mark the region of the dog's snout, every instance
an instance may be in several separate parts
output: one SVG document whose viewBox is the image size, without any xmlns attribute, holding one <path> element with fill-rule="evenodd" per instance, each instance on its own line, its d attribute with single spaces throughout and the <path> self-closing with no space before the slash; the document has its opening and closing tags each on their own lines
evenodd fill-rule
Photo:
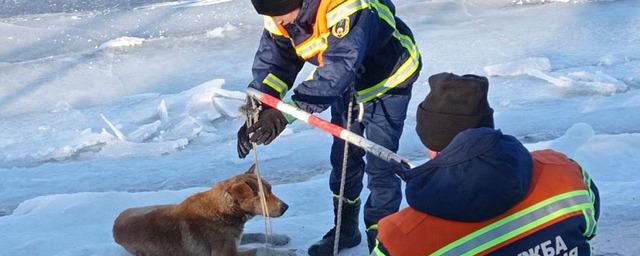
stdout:
<svg viewBox="0 0 640 256">
<path fill-rule="evenodd" d="M 286 203 L 282 202 L 281 211 L 283 215 L 287 210 L 289 207 Z"/>
</svg>

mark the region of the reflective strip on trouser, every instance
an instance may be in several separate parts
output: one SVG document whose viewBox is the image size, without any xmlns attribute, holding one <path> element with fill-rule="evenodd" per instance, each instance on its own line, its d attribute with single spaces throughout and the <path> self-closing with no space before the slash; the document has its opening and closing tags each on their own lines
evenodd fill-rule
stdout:
<svg viewBox="0 0 640 256">
<path fill-rule="evenodd" d="M 344 202 L 350 205 L 353 205 L 359 202 L 360 201 L 360 197 L 358 197 L 352 200 L 345 197 L 344 198 Z M 336 200 L 340 200 L 340 196 L 336 194 L 333 194 L 334 199 Z"/>
<path fill-rule="evenodd" d="M 281 100 L 287 92 L 288 88 L 287 84 L 280 79 L 278 77 L 271 73 L 269 73 L 262 82 L 270 87 L 279 93 Z"/>
<path fill-rule="evenodd" d="M 541 202 L 515 213 L 455 241 L 435 252 L 431 255 L 474 255 L 480 253 L 501 243 L 509 240 L 543 225 L 565 215 L 576 212 L 583 211 L 588 211 L 593 212 L 593 204 L 589 196 L 589 192 L 585 190 L 578 190 L 558 195 Z"/>
<path fill-rule="evenodd" d="M 378 239 L 376 239 L 376 245 L 373 250 L 370 256 L 387 256 L 387 254 L 383 252 L 381 248 L 380 247 L 380 243 Z"/>
<path fill-rule="evenodd" d="M 357 100 L 360 102 L 367 102 L 381 95 L 405 81 L 415 73 L 419 66 L 420 54 L 414 42 L 409 36 L 399 33 L 396 27 L 394 15 L 388 7 L 382 4 L 377 0 L 372 0 L 371 5 L 378 13 L 379 17 L 389 24 L 388 25 L 394 28 L 393 37 L 397 39 L 405 49 L 409 52 L 410 56 L 391 76 L 375 85 L 363 90 L 357 91 Z"/>
</svg>

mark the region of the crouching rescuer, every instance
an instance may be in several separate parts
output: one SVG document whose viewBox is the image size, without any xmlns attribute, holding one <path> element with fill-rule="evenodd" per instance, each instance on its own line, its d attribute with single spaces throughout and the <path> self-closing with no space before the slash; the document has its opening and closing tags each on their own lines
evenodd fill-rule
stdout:
<svg viewBox="0 0 640 256">
<path fill-rule="evenodd" d="M 306 61 L 317 66 L 311 75 L 294 89 L 291 98 L 286 101 L 310 113 L 317 113 L 331 107 L 331 123 L 343 126 L 347 125 L 349 102 L 356 103 L 353 111 L 363 112 L 362 119 L 351 118 L 351 131 L 360 135 L 366 134 L 368 139 L 395 152 L 398 148 L 413 84 L 418 77 L 421 64 L 420 55 L 410 30 L 395 14 L 395 8 L 390 0 L 251 0 L 258 13 L 264 15 L 265 27 L 253 65 L 253 82 L 248 86 L 283 100 Z M 401 199 L 400 180 L 394 173 L 397 167 L 352 146 L 348 152 L 346 183 L 344 194 L 339 249 L 350 248 L 358 245 L 361 241 L 358 223 L 364 172 L 368 174 L 368 187 L 371 192 L 364 205 L 364 219 L 370 251 L 374 247 L 378 220 L 399 210 Z M 266 145 L 272 142 L 293 120 L 275 109 L 263 105 L 258 120 L 250 127 L 242 126 L 238 132 L 238 156 L 244 158 L 250 151 L 252 142 Z M 330 158 L 332 169 L 329 186 L 334 194 L 334 222 L 339 197 L 344 141 L 334 137 Z M 319 241 L 308 249 L 309 255 L 332 255 L 335 233 L 335 226 Z"/>
<path fill-rule="evenodd" d="M 595 236 L 596 224 L 599 214 L 599 197 L 597 188 L 588 175 L 577 163 L 558 152 L 551 150 L 529 152 L 517 139 L 494 129 L 493 112 L 487 100 L 488 80 L 484 77 L 472 75 L 459 76 L 448 73 L 441 73 L 428 78 L 431 89 L 425 100 L 418 107 L 416 128 L 419 137 L 428 150 L 431 160 L 415 169 L 399 173 L 407 181 L 406 196 L 409 207 L 380 221 L 378 241 L 373 255 L 468 255 L 567 256 L 592 255 L 589 240 Z"/>
</svg>

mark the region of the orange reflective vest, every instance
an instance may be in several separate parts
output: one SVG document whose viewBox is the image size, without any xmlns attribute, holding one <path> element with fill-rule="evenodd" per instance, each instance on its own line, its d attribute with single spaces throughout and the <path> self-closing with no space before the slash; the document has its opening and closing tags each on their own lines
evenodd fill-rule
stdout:
<svg viewBox="0 0 640 256">
<path fill-rule="evenodd" d="M 328 48 L 327 39 L 330 32 L 329 28 L 337 23 L 337 20 L 328 21 L 329 13 L 348 0 L 321 0 L 318 7 L 312 35 L 300 44 L 294 45 L 297 55 L 306 60 L 317 56 L 319 65 L 323 66 L 322 53 Z M 281 24 L 274 23 L 270 17 L 265 16 L 265 28 L 272 33 L 289 38 L 288 32 L 286 30 Z M 349 6 L 341 6 L 344 11 L 340 11 L 340 17 L 348 16 L 365 7 L 363 4 L 362 8 L 353 8 L 345 9 Z M 359 4 L 361 1 L 353 1 Z M 349 13 L 345 13 L 348 11 L 352 11 Z"/>
<path fill-rule="evenodd" d="M 436 217 L 418 211 L 410 207 L 380 220 L 378 227 L 378 240 L 390 255 L 484 255 L 548 227 L 574 216 L 583 216 L 585 226 L 579 227 L 584 237 L 594 236 L 596 222 L 594 205 L 595 197 L 590 188 L 591 181 L 586 173 L 582 171 L 579 165 L 562 154 L 551 150 L 531 152 L 534 164 L 531 187 L 525 199 L 505 213 L 483 222 L 459 222 Z M 549 247 L 554 253 L 548 255 L 572 255 L 571 248 L 561 252 Z M 375 255 L 385 255 L 380 248 L 376 248 Z M 528 248 L 522 248 L 524 252 Z"/>
<path fill-rule="evenodd" d="M 302 59 L 321 67 L 325 66 L 323 54 L 329 49 L 330 38 L 332 34 L 338 37 L 346 35 L 350 29 L 350 17 L 359 12 L 369 10 L 377 15 L 380 21 L 388 25 L 392 30 L 391 35 L 408 53 L 402 62 L 397 65 L 388 77 L 384 77 L 367 87 L 357 88 L 357 102 L 366 102 L 372 100 L 405 82 L 419 70 L 420 64 L 420 54 L 412 37 L 406 31 L 400 32 L 404 26 L 398 26 L 393 9 L 379 0 L 318 0 L 318 6 L 316 10 L 311 34 L 304 41 L 296 43 L 285 28 L 280 24 L 276 24 L 271 17 L 264 16 L 264 27 L 272 36 L 284 37 L 290 40 L 296 55 Z M 279 94 L 282 99 L 291 86 L 284 81 L 291 80 L 279 77 L 273 71 L 265 76 L 261 76 L 262 82 Z M 308 76 L 307 80 L 313 79 L 315 70 Z"/>
</svg>

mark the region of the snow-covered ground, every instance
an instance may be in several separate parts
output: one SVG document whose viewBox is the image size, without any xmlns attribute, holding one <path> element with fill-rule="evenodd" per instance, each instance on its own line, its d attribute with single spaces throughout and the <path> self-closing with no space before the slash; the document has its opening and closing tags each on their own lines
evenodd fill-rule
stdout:
<svg viewBox="0 0 640 256">
<path fill-rule="evenodd" d="M 171 1 L 148 0 L 92 1 L 67 0 L 54 4 L 47 0 L 0 2 L 0 196 L 0 255 L 126 255 L 111 239 L 111 224 L 118 213 L 127 207 L 176 202 L 219 181 L 242 172 L 252 161 L 236 159 L 235 133 L 243 120 L 236 109 L 244 97 L 242 92 L 251 78 L 250 68 L 261 29 L 261 18 L 254 13 L 248 1 L 233 0 Z M 592 243 L 598 255 L 640 255 L 640 237 L 640 114 L 640 0 L 592 1 L 429 0 L 417 1 L 396 1 L 398 15 L 412 27 L 425 61 L 420 80 L 416 84 L 399 152 L 418 163 L 427 160 L 414 132 L 416 105 L 427 95 L 427 76 L 443 71 L 489 75 L 491 100 L 498 128 L 523 140 L 530 149 L 555 148 L 573 157 L 589 171 L 600 188 L 603 206 L 598 235 Z M 329 136 L 297 122 L 270 146 L 259 150 L 262 174 L 275 185 L 274 191 L 292 207 L 283 217 L 274 220 L 274 231 L 292 236 L 290 247 L 302 253 L 331 226 L 330 192 L 327 187 Z M 251 232 L 264 230 L 261 217 L 246 225 Z M 343 255 L 363 255 L 367 249 L 364 243 Z"/>
</svg>

